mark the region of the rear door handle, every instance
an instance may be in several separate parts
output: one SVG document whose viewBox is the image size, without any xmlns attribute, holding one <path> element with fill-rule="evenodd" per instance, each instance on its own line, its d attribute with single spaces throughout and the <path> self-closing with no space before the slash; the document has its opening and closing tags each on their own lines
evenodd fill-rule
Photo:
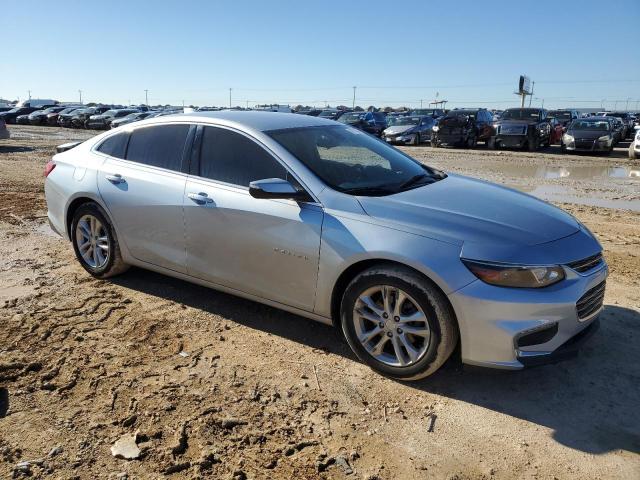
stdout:
<svg viewBox="0 0 640 480">
<path fill-rule="evenodd" d="M 108 181 L 114 184 L 124 183 L 125 179 L 119 174 L 109 174 L 104 177 L 108 180 Z"/>
<path fill-rule="evenodd" d="M 213 199 L 209 198 L 207 194 L 202 192 L 198 193 L 197 193 L 192 192 L 187 194 L 188 198 L 189 198 L 196 203 L 201 204 L 213 203 Z"/>
</svg>

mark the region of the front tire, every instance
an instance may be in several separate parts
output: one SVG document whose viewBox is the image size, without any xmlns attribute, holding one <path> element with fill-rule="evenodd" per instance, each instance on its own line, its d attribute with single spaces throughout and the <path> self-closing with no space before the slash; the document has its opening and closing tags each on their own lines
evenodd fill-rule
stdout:
<svg viewBox="0 0 640 480">
<path fill-rule="evenodd" d="M 629 159 L 633 160 L 637 159 L 637 155 L 634 148 L 634 142 L 631 142 L 631 144 L 629 147 L 628 151 L 628 155 Z M 613 148 L 612 149 L 613 151 Z"/>
<path fill-rule="evenodd" d="M 401 380 L 416 380 L 431 375 L 449 358 L 457 343 L 459 335 L 454 313 L 448 301 L 435 285 L 415 272 L 405 267 L 380 265 L 366 270 L 355 277 L 346 288 L 341 304 L 341 326 L 348 343 L 359 359 L 380 373 Z"/>
<path fill-rule="evenodd" d="M 123 260 L 115 231 L 104 210 L 97 203 L 89 202 L 78 207 L 74 213 L 72 221 L 70 235 L 76 257 L 84 269 L 96 278 L 103 279 L 117 275 L 125 271 L 130 267 Z"/>
<path fill-rule="evenodd" d="M 419 146 L 421 144 L 421 140 L 420 135 L 421 134 L 417 133 L 414 138 L 413 146 Z"/>
</svg>

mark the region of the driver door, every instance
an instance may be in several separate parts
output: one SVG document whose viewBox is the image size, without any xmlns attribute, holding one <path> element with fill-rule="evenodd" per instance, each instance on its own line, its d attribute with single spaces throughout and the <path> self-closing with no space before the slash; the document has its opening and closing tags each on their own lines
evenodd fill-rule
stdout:
<svg viewBox="0 0 640 480">
<path fill-rule="evenodd" d="M 313 311 L 317 276 L 323 211 L 319 204 L 289 200 L 257 199 L 249 194 L 248 186 L 251 181 L 270 178 L 279 178 L 295 181 L 280 162 L 252 138 L 240 132 L 222 127 L 200 126 L 194 159 L 196 165 L 187 181 L 184 198 L 184 209 L 186 233 L 187 269 L 190 275 L 237 290 L 308 311 Z"/>
</svg>

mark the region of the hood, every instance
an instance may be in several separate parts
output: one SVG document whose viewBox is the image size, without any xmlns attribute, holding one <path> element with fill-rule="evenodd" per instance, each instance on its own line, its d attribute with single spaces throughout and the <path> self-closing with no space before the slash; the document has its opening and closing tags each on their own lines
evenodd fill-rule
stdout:
<svg viewBox="0 0 640 480">
<path fill-rule="evenodd" d="M 600 131 L 594 130 L 578 130 L 568 129 L 566 133 L 574 137 L 574 138 L 594 140 L 600 137 L 609 135 L 613 132 Z"/>
<path fill-rule="evenodd" d="M 408 131 L 414 128 L 417 125 L 402 125 L 398 126 L 391 126 L 384 130 L 384 133 L 388 135 L 395 135 L 403 133 Z"/>
<path fill-rule="evenodd" d="M 447 178 L 432 184 L 385 197 L 357 197 L 363 208 L 368 215 L 390 224 L 405 225 L 411 230 L 429 237 L 461 245 L 470 243 L 494 246 L 499 245 L 524 246 L 541 244 L 571 235 L 580 229 L 580 224 L 571 216 L 562 210 L 526 194 L 494 184 L 457 175 L 450 174 Z"/>
</svg>

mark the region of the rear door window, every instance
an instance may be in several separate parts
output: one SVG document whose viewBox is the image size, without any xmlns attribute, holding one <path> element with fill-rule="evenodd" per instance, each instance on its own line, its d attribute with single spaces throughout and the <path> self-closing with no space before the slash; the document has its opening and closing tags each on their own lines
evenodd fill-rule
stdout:
<svg viewBox="0 0 640 480">
<path fill-rule="evenodd" d="M 128 140 L 129 136 L 128 132 L 123 132 L 110 136 L 97 147 L 97 151 L 110 156 L 117 158 L 124 159 Z"/>
<path fill-rule="evenodd" d="M 143 164 L 175 171 L 181 170 L 183 152 L 190 126 L 186 124 L 171 124 L 167 125 L 158 125 L 135 129 L 131 135 L 125 159 Z"/>
<path fill-rule="evenodd" d="M 239 133 L 227 129 L 212 127 L 204 127 L 200 157 L 200 176 L 206 178 L 231 184 L 247 187 L 251 181 L 273 178 L 288 179 L 286 169 L 268 152 L 254 141 Z"/>
</svg>

